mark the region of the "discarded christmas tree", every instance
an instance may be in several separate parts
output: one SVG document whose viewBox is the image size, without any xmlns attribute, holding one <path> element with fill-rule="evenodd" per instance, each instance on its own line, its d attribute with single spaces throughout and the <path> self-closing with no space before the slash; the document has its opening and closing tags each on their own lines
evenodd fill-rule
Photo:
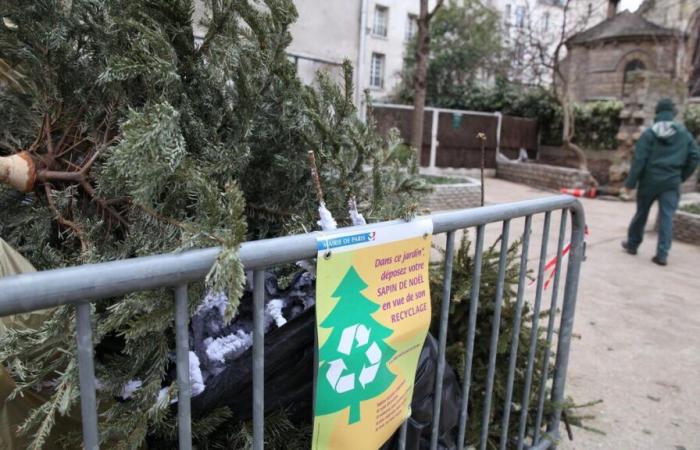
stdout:
<svg viewBox="0 0 700 450">
<path fill-rule="evenodd" d="M 396 352 L 385 341 L 394 332 L 371 317 L 380 307 L 361 293 L 368 287 L 352 265 L 332 295 L 339 299 L 333 309 L 319 326 L 332 329 L 331 334 L 319 350 L 319 359 L 323 364 L 319 370 L 319 380 L 316 407 L 316 415 L 324 415 L 340 411 L 349 407 L 349 425 L 360 420 L 360 403 L 379 395 L 389 387 L 395 378 L 394 374 L 388 370 L 387 363 Z"/>
<path fill-rule="evenodd" d="M 409 170 L 414 155 L 404 147 L 380 138 L 372 126 L 358 122 L 352 100 L 351 69 L 345 66 L 345 85 L 338 86 L 321 74 L 315 89 L 301 84 L 285 51 L 291 40 L 288 29 L 297 16 L 291 0 L 209 0 L 206 21 L 208 31 L 200 45 L 193 39 L 192 0 L 47 0 L 41 1 L 5 0 L 0 11 L 0 59 L 13 81 L 0 86 L 0 160 L 3 171 L 0 177 L 0 234 L 41 270 L 201 247 L 222 246 L 222 251 L 206 282 L 190 289 L 191 310 L 195 309 L 205 289 L 228 293 L 227 318 L 235 315 L 244 278 L 236 249 L 243 240 L 315 229 L 317 208 L 305 156 L 309 149 L 316 150 L 328 208 L 340 219 L 353 195 L 367 219 L 376 220 L 408 214 L 423 183 Z M 164 290 L 136 293 L 96 305 L 93 314 L 97 377 L 102 387 L 98 394 L 101 438 L 118 448 L 139 448 L 151 433 L 173 430 L 169 401 L 177 395 L 175 386 L 168 377 L 174 345 L 172 293 Z M 33 448 L 40 448 L 51 432 L 54 416 L 68 414 L 79 400 L 73 307 L 58 307 L 40 330 L 0 336 L 0 358 L 17 381 L 17 395 L 28 389 L 39 390 L 50 399 L 30 417 L 21 431 L 32 439 Z M 226 413 L 218 410 L 193 426 L 198 440 L 225 421 Z M 124 402 L 124 386 L 137 379 L 142 385 Z M 64 436 L 75 449 L 80 436 Z M 167 395 L 159 399 L 158 392 L 167 387 Z"/>
</svg>

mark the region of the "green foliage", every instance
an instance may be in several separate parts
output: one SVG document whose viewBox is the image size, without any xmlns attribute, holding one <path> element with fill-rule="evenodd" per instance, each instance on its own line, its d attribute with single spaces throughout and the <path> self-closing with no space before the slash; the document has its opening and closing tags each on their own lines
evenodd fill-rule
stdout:
<svg viewBox="0 0 700 450">
<path fill-rule="evenodd" d="M 536 119 L 540 128 L 540 138 L 543 145 L 562 145 L 562 112 L 558 101 L 550 91 L 537 87 L 525 87 L 499 78 L 491 87 L 473 83 L 460 86 L 454 85 L 450 96 L 435 96 L 428 92 L 427 104 L 441 107 L 474 111 L 499 112 L 508 115 Z M 615 136 L 619 130 L 620 122 L 619 115 L 623 107 L 622 103 L 617 101 L 598 101 L 575 106 L 575 132 L 573 141 L 585 148 L 598 149 L 615 149 L 617 145 Z M 397 100 L 405 102 L 411 98 L 401 91 Z"/>
<path fill-rule="evenodd" d="M 697 215 L 700 215 L 700 203 L 690 203 L 692 204 L 682 205 L 679 209 L 682 211 Z"/>
<path fill-rule="evenodd" d="M 495 112 L 521 117 L 536 119 L 540 125 L 541 142 L 546 145 L 561 145 L 562 133 L 562 113 L 558 102 L 551 92 L 537 87 L 525 87 L 509 82 L 502 78 L 498 78 L 492 87 L 474 83 L 453 87 L 453 96 L 433 97 L 428 91 L 427 104 L 441 107 L 474 111 Z M 398 101 L 409 102 L 410 98 L 400 91 Z"/>
<path fill-rule="evenodd" d="M 616 136 L 619 130 L 621 122 L 620 114 L 624 106 L 622 102 L 618 101 L 597 101 L 583 104 L 579 104 L 575 106 L 575 129 L 573 141 L 581 147 L 591 149 L 617 149 L 617 141 Z"/>
<path fill-rule="evenodd" d="M 460 97 L 465 87 L 473 84 L 480 75 L 498 73 L 503 65 L 501 23 L 499 14 L 486 6 L 479 0 L 453 1 L 448 2 L 436 12 L 430 23 L 430 52 L 428 65 L 426 93 L 429 105 L 444 106 Z M 397 97 L 405 101 L 412 100 L 415 68 L 415 53 L 416 43 L 415 38 L 408 46 Z"/>
<path fill-rule="evenodd" d="M 395 140 L 383 141 L 372 125 L 359 123 L 352 100 L 352 73 L 346 65 L 345 84 L 339 87 L 321 74 L 316 89 L 302 85 L 284 51 L 291 41 L 288 29 L 297 16 L 291 0 L 209 0 L 208 31 L 201 45 L 194 45 L 191 0 L 6 0 L 0 8 L 0 57 L 22 83 L 10 83 L 0 90 L 0 156 L 27 149 L 41 169 L 75 172 L 83 166 L 86 175 L 78 180 L 40 183 L 28 201 L 0 186 L 0 234 L 41 270 L 216 245 L 224 248 L 206 280 L 209 288 L 229 293 L 228 317 L 235 315 L 244 275 L 236 250 L 245 239 L 316 229 L 317 208 L 306 153 L 315 149 L 327 206 L 344 226 L 348 200 L 355 195 L 366 218 L 376 220 L 411 214 L 425 185 L 414 173 L 415 157 Z M 174 344 L 172 292 L 165 289 L 132 294 L 97 305 L 93 312 L 97 375 L 104 387 L 99 393 L 101 437 L 114 448 L 139 448 L 148 434 L 173 428 L 167 399 L 177 391 L 166 379 Z M 78 399 L 73 307 L 61 307 L 41 329 L 21 334 L 9 333 L 0 340 L 1 356 L 18 383 L 17 394 L 52 381 L 51 399 L 29 419 L 22 430 L 35 437 L 33 445 L 40 448 L 57 414 L 69 414 Z M 137 379 L 144 384 L 128 402 L 115 402 L 126 382 Z M 204 285 L 191 286 L 191 308 L 199 302 Z M 162 402 L 155 399 L 163 386 L 171 388 Z"/>
<path fill-rule="evenodd" d="M 684 114 L 683 120 L 686 127 L 691 134 L 696 137 L 696 140 L 700 141 L 700 105 L 688 105 L 688 106 Z"/>
<path fill-rule="evenodd" d="M 422 175 L 422 178 L 426 180 L 429 184 L 434 185 L 461 184 L 459 183 L 469 183 L 469 180 L 467 179 L 455 177 L 442 176 L 432 175 Z"/>
</svg>

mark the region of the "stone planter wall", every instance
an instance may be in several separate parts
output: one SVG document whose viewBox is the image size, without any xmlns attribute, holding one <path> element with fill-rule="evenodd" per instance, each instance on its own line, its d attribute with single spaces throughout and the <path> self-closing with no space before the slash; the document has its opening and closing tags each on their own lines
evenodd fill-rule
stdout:
<svg viewBox="0 0 700 450">
<path fill-rule="evenodd" d="M 433 185 L 434 191 L 426 196 L 423 202 L 422 206 L 433 212 L 447 210 L 472 208 L 480 206 L 481 188 L 481 184 L 474 180 L 467 183 L 451 184 L 439 184 Z"/>
<path fill-rule="evenodd" d="M 573 168 L 554 166 L 544 164 L 500 161 L 497 164 L 497 178 L 499 178 L 543 189 L 558 190 L 562 188 L 587 188 L 592 184 L 593 179 L 589 172 Z"/>
<path fill-rule="evenodd" d="M 700 215 L 690 213 L 679 210 L 675 214 L 673 220 L 673 232 L 674 238 L 680 241 L 698 245 L 700 245 Z"/>
</svg>

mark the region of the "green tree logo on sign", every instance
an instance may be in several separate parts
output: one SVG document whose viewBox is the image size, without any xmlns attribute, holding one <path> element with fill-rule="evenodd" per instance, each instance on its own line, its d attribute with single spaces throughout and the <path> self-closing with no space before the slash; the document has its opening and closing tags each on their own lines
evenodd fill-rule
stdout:
<svg viewBox="0 0 700 450">
<path fill-rule="evenodd" d="M 349 425 L 360 421 L 360 402 L 378 396 L 390 386 L 396 376 L 389 371 L 386 364 L 396 352 L 384 341 L 394 332 L 375 320 L 372 315 L 381 307 L 360 293 L 368 287 L 354 268 L 350 267 L 333 294 L 332 298 L 338 298 L 337 304 L 321 324 L 321 328 L 332 328 L 331 334 L 319 351 L 319 358 L 322 365 L 319 371 L 316 408 L 316 415 L 331 414 L 350 407 Z"/>
</svg>

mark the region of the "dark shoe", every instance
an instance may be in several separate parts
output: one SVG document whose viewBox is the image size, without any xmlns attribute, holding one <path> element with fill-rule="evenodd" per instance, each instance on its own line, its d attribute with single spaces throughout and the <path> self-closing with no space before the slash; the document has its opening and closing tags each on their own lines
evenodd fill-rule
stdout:
<svg viewBox="0 0 700 450">
<path fill-rule="evenodd" d="M 660 266 L 665 266 L 667 265 L 667 261 L 664 259 L 662 259 L 657 256 L 656 256 L 652 258 L 652 262 Z"/>
<path fill-rule="evenodd" d="M 627 241 L 623 241 L 621 244 L 622 247 L 628 254 L 635 255 L 637 254 L 637 249 L 635 248 L 631 248 L 628 243 Z"/>
</svg>

